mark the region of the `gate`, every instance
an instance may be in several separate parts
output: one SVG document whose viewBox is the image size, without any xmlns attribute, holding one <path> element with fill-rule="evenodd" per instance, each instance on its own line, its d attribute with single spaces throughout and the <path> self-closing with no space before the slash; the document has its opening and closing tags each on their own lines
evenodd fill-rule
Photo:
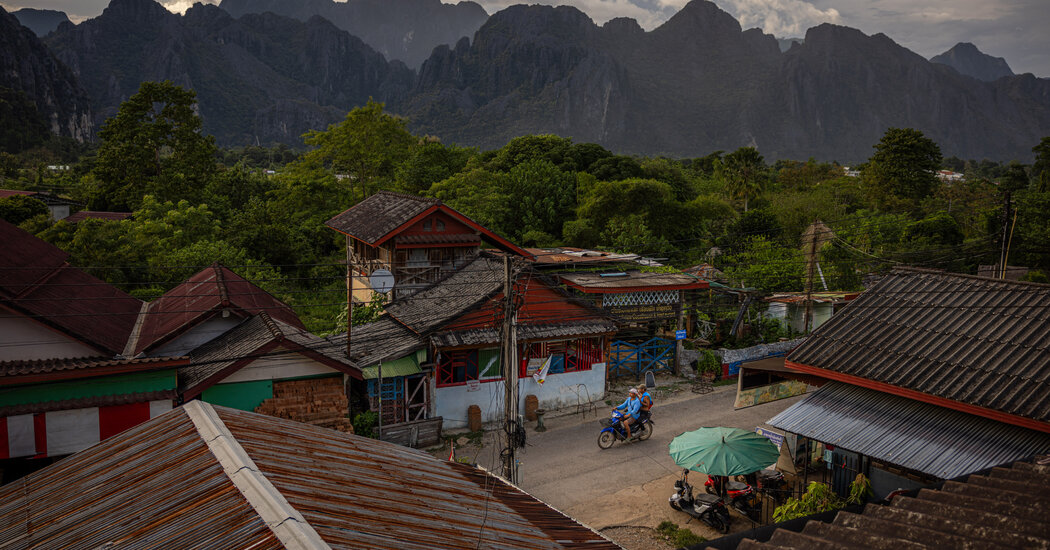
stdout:
<svg viewBox="0 0 1050 550">
<path fill-rule="evenodd" d="M 611 378 L 632 375 L 639 381 L 646 371 L 651 370 L 655 372 L 663 371 L 674 373 L 676 341 L 659 338 L 653 338 L 641 344 L 632 344 L 622 341 L 614 341 L 611 345 L 608 373 Z"/>
</svg>

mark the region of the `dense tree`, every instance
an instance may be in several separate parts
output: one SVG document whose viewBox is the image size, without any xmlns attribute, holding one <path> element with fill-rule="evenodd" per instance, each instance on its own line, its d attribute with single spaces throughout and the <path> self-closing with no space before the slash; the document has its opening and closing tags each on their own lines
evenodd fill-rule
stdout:
<svg viewBox="0 0 1050 550">
<path fill-rule="evenodd" d="M 717 266 L 736 284 L 757 288 L 766 292 L 783 291 L 801 291 L 803 286 L 804 262 L 800 248 L 781 246 L 761 236 L 757 236 L 742 241 L 743 247 L 737 247 L 718 257 Z"/>
<path fill-rule="evenodd" d="M 885 205 L 889 205 L 888 199 L 896 198 L 900 200 L 917 202 L 933 194 L 939 184 L 935 173 L 941 168 L 942 155 L 938 145 L 923 135 L 920 131 L 908 128 L 889 128 L 875 147 L 875 152 L 864 169 L 864 178 L 877 201 Z"/>
<path fill-rule="evenodd" d="M 82 191 L 89 209 L 129 211 L 138 207 L 144 195 L 150 194 L 165 202 L 191 197 L 216 171 L 214 138 L 201 133 L 201 122 L 196 113 L 196 94 L 191 90 L 185 90 L 169 81 L 142 83 L 138 91 L 122 104 L 117 114 L 106 122 L 99 132 L 100 144 L 95 165 Z"/>
<path fill-rule="evenodd" d="M 47 207 L 42 201 L 34 198 L 21 195 L 14 195 L 0 199 L 0 218 L 10 223 L 17 225 L 36 216 L 46 216 L 50 213 Z"/>
<path fill-rule="evenodd" d="M 393 187 L 397 170 L 411 155 L 420 140 L 406 130 L 406 120 L 383 112 L 384 105 L 370 100 L 366 105 L 350 111 L 341 123 L 330 125 L 325 131 L 310 131 L 304 137 L 304 142 L 314 148 L 294 164 L 330 170 L 345 180 L 350 190 L 351 201 L 356 202 L 372 194 L 379 189 L 388 189 Z"/>
<path fill-rule="evenodd" d="M 767 170 L 762 155 L 753 147 L 742 147 L 725 156 L 718 165 L 717 173 L 724 183 L 726 192 L 731 198 L 742 199 L 744 203 L 744 212 L 748 210 L 749 200 L 759 196 L 764 190 L 768 182 Z"/>
<path fill-rule="evenodd" d="M 469 160 L 477 154 L 475 149 L 444 145 L 438 141 L 427 139 L 424 143 L 414 148 L 409 156 L 396 170 L 396 190 L 406 193 L 418 195 L 424 194 L 434 183 L 445 180 L 462 171 L 466 166 Z"/>
<path fill-rule="evenodd" d="M 510 236 L 526 245 L 550 246 L 561 235 L 564 223 L 571 218 L 576 201 L 575 176 L 559 169 L 547 160 L 530 160 L 516 166 L 508 172 L 506 181 L 507 211 L 509 217 L 506 224 Z"/>
<path fill-rule="evenodd" d="M 1035 161 L 1032 167 L 1031 175 L 1035 181 L 1036 189 L 1039 193 L 1050 191 L 1050 136 L 1043 137 L 1038 145 L 1034 146 L 1032 150 L 1036 155 Z"/>
<path fill-rule="evenodd" d="M 475 168 L 457 174 L 430 187 L 428 194 L 441 200 L 448 205 L 473 219 L 479 223 L 504 236 L 510 235 L 513 229 L 508 226 L 511 206 L 507 190 L 508 186 L 506 174 L 492 172 L 482 168 Z"/>
</svg>

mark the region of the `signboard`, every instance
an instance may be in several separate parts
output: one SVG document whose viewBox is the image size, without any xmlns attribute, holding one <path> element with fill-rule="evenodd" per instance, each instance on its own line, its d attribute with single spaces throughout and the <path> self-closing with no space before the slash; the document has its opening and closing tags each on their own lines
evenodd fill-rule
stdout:
<svg viewBox="0 0 1050 550">
<path fill-rule="evenodd" d="M 541 369 L 543 365 L 547 358 L 535 358 L 529 360 L 527 364 L 526 371 L 526 376 L 531 376 L 536 373 Z"/>
<path fill-rule="evenodd" d="M 771 440 L 776 446 L 780 450 L 784 441 L 784 435 L 762 428 L 756 428 L 756 433 L 760 435 L 764 436 Z"/>
<path fill-rule="evenodd" d="M 648 305 L 611 306 L 606 308 L 613 315 L 626 322 L 637 322 L 666 319 L 672 319 L 676 318 L 678 309 L 678 304 L 651 304 Z"/>
<path fill-rule="evenodd" d="M 684 329 L 679 329 L 681 330 L 676 330 L 675 334 L 676 340 L 683 340 L 687 338 L 687 331 Z"/>
<path fill-rule="evenodd" d="M 470 392 L 479 391 L 481 388 L 481 383 L 477 380 L 471 380 L 466 382 L 467 391 Z"/>
</svg>

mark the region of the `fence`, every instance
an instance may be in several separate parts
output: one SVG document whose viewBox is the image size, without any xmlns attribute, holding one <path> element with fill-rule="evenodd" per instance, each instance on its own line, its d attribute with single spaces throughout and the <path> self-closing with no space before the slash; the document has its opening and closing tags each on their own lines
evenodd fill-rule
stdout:
<svg viewBox="0 0 1050 550">
<path fill-rule="evenodd" d="M 632 344 L 622 341 L 614 341 L 611 345 L 608 371 L 610 378 L 632 375 L 639 381 L 643 373 L 649 370 L 656 372 L 674 372 L 676 346 L 674 341 L 657 338 L 653 338 L 641 344 Z"/>
</svg>

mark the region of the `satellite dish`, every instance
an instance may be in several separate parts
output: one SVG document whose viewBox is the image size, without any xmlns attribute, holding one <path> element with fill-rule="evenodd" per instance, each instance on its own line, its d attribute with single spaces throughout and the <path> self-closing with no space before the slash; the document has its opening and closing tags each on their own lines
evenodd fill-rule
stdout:
<svg viewBox="0 0 1050 550">
<path fill-rule="evenodd" d="M 368 280 L 373 291 L 383 294 L 390 292 L 394 286 L 394 277 L 390 270 L 384 269 L 375 270 L 370 276 Z"/>
</svg>

